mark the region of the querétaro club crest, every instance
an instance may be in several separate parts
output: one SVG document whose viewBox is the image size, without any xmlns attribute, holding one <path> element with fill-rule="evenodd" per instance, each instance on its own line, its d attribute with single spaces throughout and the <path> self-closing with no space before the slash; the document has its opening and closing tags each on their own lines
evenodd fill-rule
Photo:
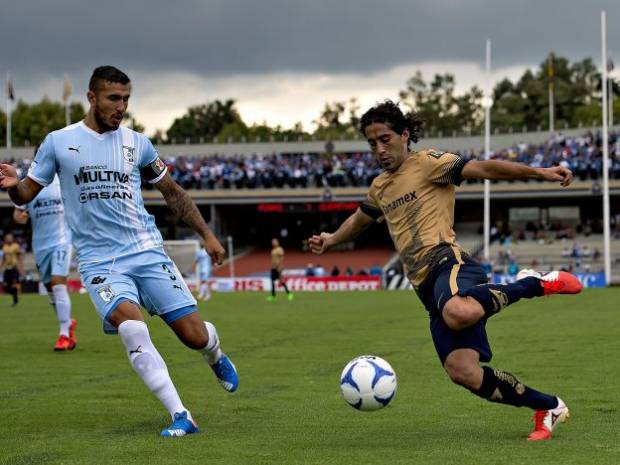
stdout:
<svg viewBox="0 0 620 465">
<path fill-rule="evenodd" d="M 123 145 L 122 147 L 123 155 L 126 161 L 133 164 L 135 161 L 135 147 L 132 147 Z"/>
</svg>

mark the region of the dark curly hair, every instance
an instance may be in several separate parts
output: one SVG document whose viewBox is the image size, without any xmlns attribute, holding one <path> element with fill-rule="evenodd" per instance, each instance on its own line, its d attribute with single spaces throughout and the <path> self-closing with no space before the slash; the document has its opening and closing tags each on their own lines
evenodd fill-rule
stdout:
<svg viewBox="0 0 620 465">
<path fill-rule="evenodd" d="M 386 125 L 401 136 L 406 128 L 409 132 L 408 147 L 410 142 L 417 143 L 419 139 L 419 135 L 423 122 L 414 111 L 404 114 L 397 104 L 390 100 L 387 100 L 374 106 L 364 113 L 361 118 L 359 130 L 365 137 L 365 131 L 366 127 L 374 123 L 381 123 Z"/>
</svg>

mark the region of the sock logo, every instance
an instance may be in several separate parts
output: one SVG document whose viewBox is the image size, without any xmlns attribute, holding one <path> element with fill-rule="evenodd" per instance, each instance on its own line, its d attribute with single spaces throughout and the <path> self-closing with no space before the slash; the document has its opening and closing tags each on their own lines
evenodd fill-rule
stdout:
<svg viewBox="0 0 620 465">
<path fill-rule="evenodd" d="M 131 355 L 135 353 L 143 353 L 141 349 L 141 345 L 139 345 L 135 350 L 131 350 L 129 353 L 129 355 Z"/>
<path fill-rule="evenodd" d="M 509 384 L 515 391 L 518 395 L 522 395 L 525 391 L 525 386 L 513 375 L 507 372 L 501 371 L 503 370 L 494 369 L 494 374 L 499 381 L 503 381 Z"/>
<path fill-rule="evenodd" d="M 499 388 L 496 388 L 495 390 L 488 399 L 489 401 L 494 402 L 500 402 L 503 400 L 503 396 L 502 396 L 500 391 Z"/>
<path fill-rule="evenodd" d="M 508 298 L 505 293 L 499 290 L 493 289 L 489 289 L 490 293 L 491 293 L 494 307 L 494 313 L 498 312 L 508 304 Z"/>
</svg>

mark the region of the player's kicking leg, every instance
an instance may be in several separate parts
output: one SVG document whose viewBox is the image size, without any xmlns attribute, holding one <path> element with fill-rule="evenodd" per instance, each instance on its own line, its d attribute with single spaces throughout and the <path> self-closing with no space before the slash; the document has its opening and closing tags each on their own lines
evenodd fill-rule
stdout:
<svg viewBox="0 0 620 465">
<path fill-rule="evenodd" d="M 488 318 L 498 313 L 504 308 L 524 298 L 531 298 L 555 294 L 577 294 L 581 292 L 582 285 L 576 276 L 564 271 L 555 271 L 543 274 L 532 270 L 521 270 L 517 276 L 517 281 L 507 284 L 481 283 L 473 285 L 459 283 L 456 296 L 451 291 L 444 295 L 454 295 L 446 303 L 442 311 L 443 317 L 447 324 L 453 329 L 457 330 L 466 328 L 473 325 L 483 318 Z M 471 272 L 465 268 L 465 274 Z M 459 278 L 462 273 L 458 272 Z"/>
<path fill-rule="evenodd" d="M 582 289 L 582 285 L 578 278 L 572 274 L 564 271 L 555 271 L 543 273 L 530 269 L 522 269 L 517 275 L 517 280 L 522 280 L 529 277 L 535 278 L 539 280 L 543 289 L 544 295 L 561 294 L 576 294 L 580 293 Z"/>
<path fill-rule="evenodd" d="M 214 325 L 210 322 L 202 321 L 194 306 L 183 308 L 161 316 L 185 345 L 200 352 L 213 371 L 222 387 L 229 392 L 237 391 L 239 380 L 235 366 L 227 355 L 222 352 L 218 333 Z"/>
</svg>

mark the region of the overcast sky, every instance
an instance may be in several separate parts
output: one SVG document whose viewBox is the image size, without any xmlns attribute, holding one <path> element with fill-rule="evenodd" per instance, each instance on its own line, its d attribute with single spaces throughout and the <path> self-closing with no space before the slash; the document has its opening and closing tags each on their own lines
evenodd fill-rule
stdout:
<svg viewBox="0 0 620 465">
<path fill-rule="evenodd" d="M 493 40 L 493 79 L 518 78 L 526 67 L 536 67 L 550 51 L 574 60 L 592 56 L 600 64 L 600 10 L 607 10 L 609 52 L 620 62 L 620 0 L 276 0 L 111 0 L 105 1 L 73 0 L 0 0 L 0 77 L 10 71 L 18 98 L 34 102 L 46 95 L 59 101 L 64 73 L 69 75 L 74 87 L 73 100 L 85 102 L 86 83 L 93 68 L 104 63 L 118 66 L 130 75 L 134 85 L 130 110 L 151 134 L 157 128 L 165 129 L 189 106 L 215 99 L 234 98 L 245 122 L 266 122 L 289 127 L 300 120 L 308 130 L 326 101 L 358 99 L 363 109 L 381 99 L 394 98 L 417 69 L 428 78 L 439 71 L 455 73 L 459 91 L 476 84 L 484 85 L 485 39 Z"/>
</svg>

